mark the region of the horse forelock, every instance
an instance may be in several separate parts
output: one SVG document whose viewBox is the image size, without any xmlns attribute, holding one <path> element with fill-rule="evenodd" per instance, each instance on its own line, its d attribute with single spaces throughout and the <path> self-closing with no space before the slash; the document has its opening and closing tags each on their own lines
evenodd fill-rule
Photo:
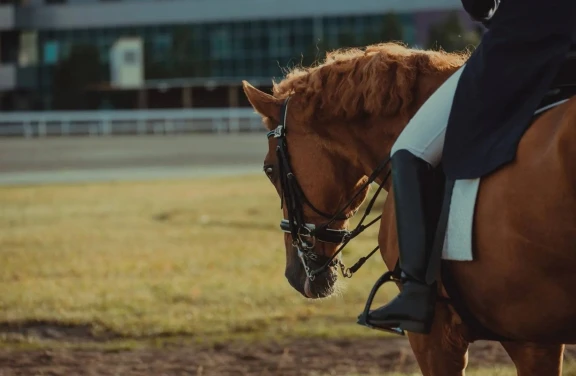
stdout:
<svg viewBox="0 0 576 376">
<path fill-rule="evenodd" d="M 301 102 L 305 104 L 301 110 L 303 116 L 320 120 L 340 119 L 347 120 L 365 116 L 393 116 L 407 113 L 412 107 L 417 96 L 417 84 L 419 75 L 452 71 L 463 65 L 470 53 L 449 53 L 442 51 L 427 51 L 412 49 L 396 43 L 384 43 L 370 46 L 363 49 L 357 48 L 335 50 L 327 53 L 325 60 L 314 66 L 308 67 L 297 67 L 290 69 L 284 79 L 273 84 L 273 93 L 275 97 L 282 99 L 292 95 L 297 95 L 302 98 Z"/>
</svg>

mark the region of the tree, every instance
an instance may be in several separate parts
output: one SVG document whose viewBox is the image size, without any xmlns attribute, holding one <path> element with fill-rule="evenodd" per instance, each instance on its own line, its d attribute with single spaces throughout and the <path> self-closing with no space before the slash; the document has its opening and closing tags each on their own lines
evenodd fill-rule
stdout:
<svg viewBox="0 0 576 376">
<path fill-rule="evenodd" d="M 444 20 L 432 26 L 429 31 L 428 42 L 426 48 L 431 49 L 442 49 L 448 52 L 464 51 L 477 46 L 480 41 L 480 34 L 475 30 L 466 30 L 462 25 L 457 12 L 451 12 Z"/>
<path fill-rule="evenodd" d="M 321 60 L 325 57 L 326 51 L 321 41 L 316 42 L 318 43 L 308 45 L 305 51 L 302 52 L 301 57 L 301 61 L 298 61 L 297 65 L 305 66 L 305 67 L 313 65 Z"/>
<path fill-rule="evenodd" d="M 57 109 L 79 109 L 87 107 L 86 98 L 86 90 L 89 86 L 97 84 L 102 82 L 103 72 L 97 47 L 92 45 L 73 45 L 67 58 L 60 61 L 56 66 L 54 70 L 52 90 L 54 100 L 53 107 Z"/>
<path fill-rule="evenodd" d="M 183 77 L 192 77 L 196 75 L 196 71 L 194 62 L 194 58 L 201 55 L 196 50 L 194 42 L 194 36 L 192 30 L 187 26 L 179 26 L 174 30 L 173 37 L 171 59 L 173 63 L 171 76 L 176 78 Z"/>
<path fill-rule="evenodd" d="M 145 77 L 148 79 L 160 79 L 190 77 L 208 75 L 209 71 L 199 58 L 204 55 L 201 52 L 201 47 L 195 37 L 193 30 L 188 26 L 182 25 L 174 28 L 170 35 L 170 44 L 164 53 L 159 57 L 158 51 L 154 51 L 154 47 L 150 42 L 145 53 Z"/>
<path fill-rule="evenodd" d="M 383 15 L 380 28 L 375 32 L 366 32 L 362 38 L 362 44 L 365 46 L 393 41 L 403 41 L 404 36 L 402 24 L 400 19 L 397 14 L 390 12 Z"/>
<path fill-rule="evenodd" d="M 382 19 L 382 25 L 380 33 L 380 42 L 397 41 L 403 41 L 403 29 L 402 24 L 398 16 L 394 12 L 389 12 L 384 15 Z"/>
<path fill-rule="evenodd" d="M 341 30 L 338 34 L 338 40 L 336 48 L 347 48 L 356 47 L 358 46 L 357 39 L 357 38 L 354 32 L 351 28 L 347 27 Z"/>
<path fill-rule="evenodd" d="M 382 16 L 380 28 L 375 31 L 370 32 L 366 32 L 362 35 L 358 36 L 351 27 L 343 27 L 338 33 L 335 40 L 320 40 L 316 43 L 309 46 L 303 54 L 302 65 L 308 66 L 324 58 L 327 52 L 339 48 L 362 47 L 374 44 L 392 41 L 403 41 L 403 27 L 400 19 L 397 14 L 390 12 Z"/>
</svg>

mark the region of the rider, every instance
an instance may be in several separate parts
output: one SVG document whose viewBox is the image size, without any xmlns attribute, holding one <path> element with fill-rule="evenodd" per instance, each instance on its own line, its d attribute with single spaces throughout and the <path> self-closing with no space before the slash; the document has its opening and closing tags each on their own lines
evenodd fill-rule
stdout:
<svg viewBox="0 0 576 376">
<path fill-rule="evenodd" d="M 439 262 L 430 259 L 431 241 L 434 230 L 426 227 L 424 188 L 423 183 L 432 169 L 442 161 L 444 172 L 449 181 L 480 178 L 514 159 L 518 142 L 527 128 L 538 105 L 551 86 L 553 80 L 571 47 L 576 41 L 576 0 L 462 0 L 465 9 L 475 20 L 480 21 L 488 28 L 480 44 L 463 67 L 458 70 L 427 100 L 400 135 L 391 151 L 392 174 L 400 254 L 399 262 L 402 287 L 400 294 L 388 304 L 370 312 L 367 320 L 370 325 L 384 329 L 429 333 L 434 316 L 436 283 L 425 279 L 430 262 Z"/>
</svg>

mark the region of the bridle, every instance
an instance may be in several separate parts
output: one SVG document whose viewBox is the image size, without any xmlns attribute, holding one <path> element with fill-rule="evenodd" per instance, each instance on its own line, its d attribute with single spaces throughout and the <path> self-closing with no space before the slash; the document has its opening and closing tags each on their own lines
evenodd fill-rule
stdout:
<svg viewBox="0 0 576 376">
<path fill-rule="evenodd" d="M 275 138 L 277 142 L 276 153 L 278 162 L 281 194 L 281 207 L 286 207 L 288 218 L 281 221 L 280 226 L 282 231 L 291 234 L 293 247 L 297 250 L 299 258 L 310 281 L 314 280 L 316 276 L 328 268 L 339 266 L 343 276 L 349 279 L 380 247 L 375 248 L 367 255 L 361 258 L 352 267 L 347 268 L 341 260 L 341 253 L 348 243 L 365 230 L 380 220 L 382 214 L 364 225 L 364 221 L 369 214 L 390 175 L 390 171 L 388 171 L 368 205 L 358 225 L 352 230 L 329 228 L 333 223 L 351 218 L 355 213 L 349 216 L 344 214 L 347 209 L 385 170 L 390 158 L 385 159 L 371 174 L 366 181 L 343 207 L 334 214 L 328 214 L 318 209 L 307 199 L 294 174 L 291 167 L 286 137 L 287 129 L 286 121 L 288 104 L 290 97 L 288 97 L 283 104 L 281 109 L 280 123 L 274 130 L 267 133 L 267 139 Z M 317 241 L 341 245 L 332 256 L 328 257 L 314 252 Z M 320 225 L 305 223 L 303 209 L 305 204 L 316 213 L 328 220 Z"/>
</svg>

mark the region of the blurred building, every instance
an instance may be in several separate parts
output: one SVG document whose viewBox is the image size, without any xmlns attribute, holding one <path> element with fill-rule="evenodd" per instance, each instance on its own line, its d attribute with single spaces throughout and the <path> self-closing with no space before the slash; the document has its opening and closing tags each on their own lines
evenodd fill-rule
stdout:
<svg viewBox="0 0 576 376">
<path fill-rule="evenodd" d="M 472 26 L 461 10 L 460 0 L 169 0 L 0 0 L 0 109 L 4 111 L 19 110 L 214 107 L 247 106 L 241 91 L 241 80 L 246 79 L 257 86 L 269 89 L 272 78 L 282 76 L 284 67 L 301 63 L 310 64 L 326 50 L 346 46 L 360 46 L 400 37 L 408 45 L 423 47 L 427 45 L 430 27 L 455 10 L 467 28 Z"/>
</svg>

